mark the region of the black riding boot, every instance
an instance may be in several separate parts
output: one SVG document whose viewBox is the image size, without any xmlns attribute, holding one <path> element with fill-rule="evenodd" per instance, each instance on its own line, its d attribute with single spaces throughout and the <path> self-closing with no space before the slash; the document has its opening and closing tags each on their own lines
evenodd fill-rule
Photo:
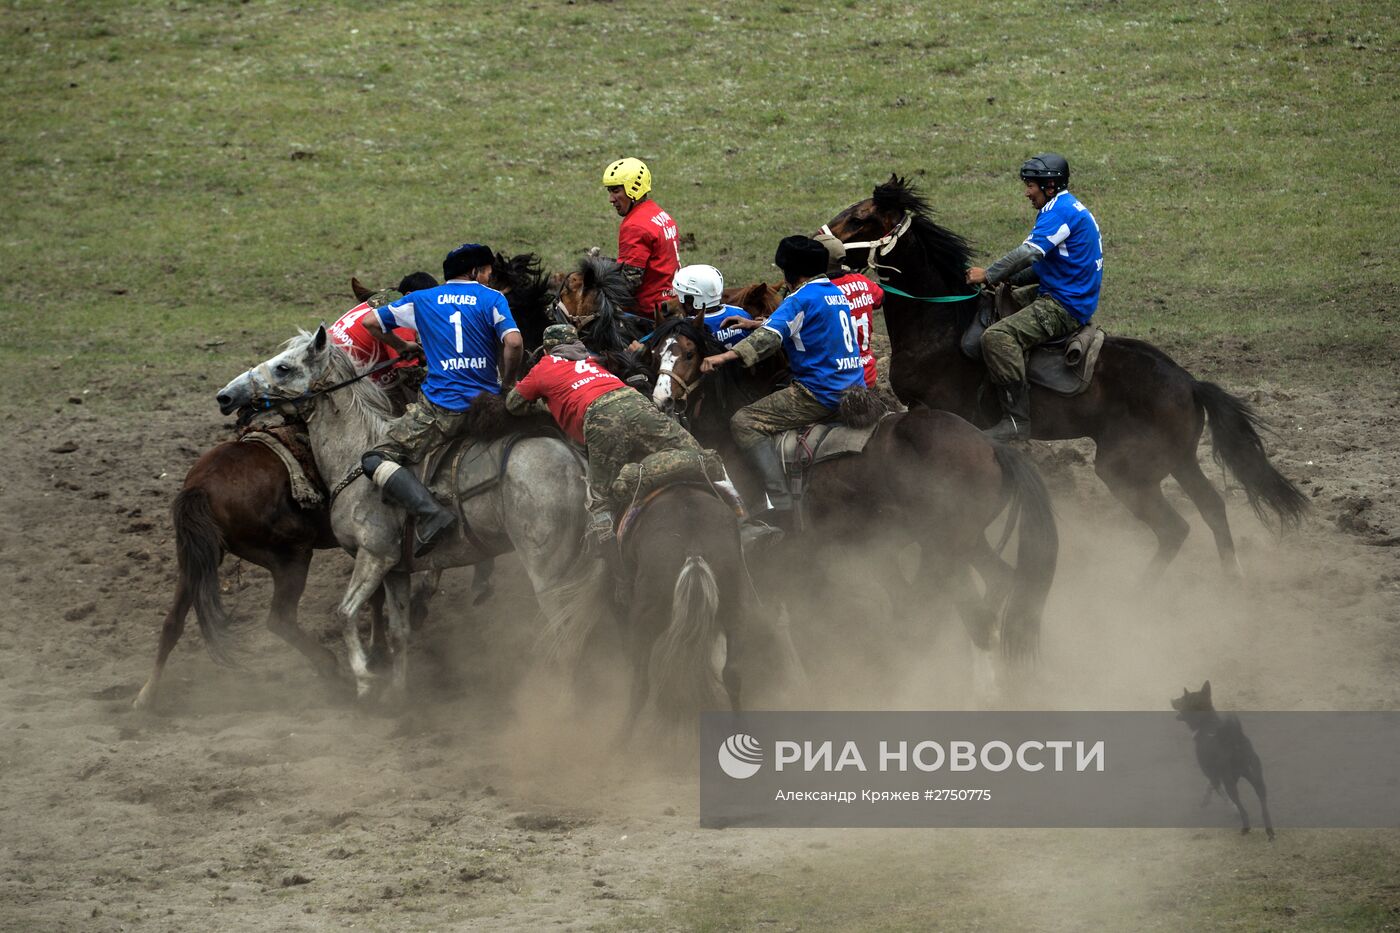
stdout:
<svg viewBox="0 0 1400 933">
<path fill-rule="evenodd" d="M 435 544 L 437 536 L 458 520 L 454 512 L 442 506 L 408 468 L 401 467 L 390 474 L 381 486 L 386 498 L 410 513 L 415 518 L 414 539 L 414 557 L 424 556 Z"/>
<path fill-rule="evenodd" d="M 985 432 L 992 438 L 999 441 L 1024 440 L 1030 438 L 1030 388 L 1026 380 L 998 387 L 998 397 L 1004 413 L 1001 421 Z"/>
<path fill-rule="evenodd" d="M 785 471 L 777 453 L 770 442 L 765 442 L 743 451 L 761 478 L 769 503 L 769 509 L 753 516 L 786 532 L 793 528 L 793 499 L 789 488 Z"/>
</svg>

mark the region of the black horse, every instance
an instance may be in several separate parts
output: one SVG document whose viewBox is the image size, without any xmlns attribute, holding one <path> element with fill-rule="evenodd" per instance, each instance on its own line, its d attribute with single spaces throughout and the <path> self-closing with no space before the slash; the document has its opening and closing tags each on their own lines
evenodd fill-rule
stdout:
<svg viewBox="0 0 1400 933">
<path fill-rule="evenodd" d="M 1007 445 L 996 443 L 961 418 L 947 412 L 922 408 L 884 417 L 861 453 L 839 457 L 814 466 L 803 497 L 812 537 L 805 532 L 791 546 L 804 549 L 816 541 L 843 541 L 859 546 L 871 537 L 894 531 L 921 545 L 920 579 L 929 592 L 950 594 L 983 661 L 994 647 L 1012 657 L 1031 655 L 1037 649 L 1043 607 L 1057 566 L 1058 538 L 1048 493 L 1030 458 Z M 720 452 L 742 490 L 758 502 L 757 483 L 731 437 L 729 423 L 735 411 L 771 391 L 786 378 L 786 363 L 774 357 L 750 369 L 735 364 L 702 376 L 700 359 L 722 351 L 701 324 L 679 317 L 659 324 L 650 343 L 653 367 L 667 366 L 663 406 L 680 409 L 688 428 L 701 443 Z M 987 530 L 1005 510 L 1009 515 L 1005 535 L 1017 534 L 1016 567 L 1009 566 L 987 539 Z M 986 592 L 978 592 L 971 570 L 981 577 Z"/>
<path fill-rule="evenodd" d="M 1297 525 L 1309 505 L 1303 494 L 1270 463 L 1257 430 L 1261 420 L 1246 402 L 1211 382 L 1198 381 L 1159 349 L 1141 340 L 1109 336 L 1104 343 L 1091 387 L 1078 396 L 1064 397 L 1036 386 L 1032 391 L 1032 432 L 1037 439 L 1092 438 L 1096 443 L 1095 471 L 1115 495 L 1155 533 L 1159 545 L 1145 576 L 1154 581 L 1179 551 L 1190 527 L 1164 498 L 1160 485 L 1167 475 L 1174 476 L 1211 528 L 1226 575 L 1241 575 L 1223 500 L 1201 470 L 1195 453 L 1207 419 L 1211 427 L 1215 459 L 1235 475 L 1260 519 L 1272 511 L 1283 525 Z M 958 345 L 976 302 L 931 303 L 969 292 L 964 276 L 969 263 L 969 246 L 962 238 L 932 221 L 926 199 L 903 179 L 893 175 L 872 196 L 845 209 L 826 225 L 839 240 L 869 244 L 884 280 L 900 290 L 886 289 L 884 312 L 892 349 L 889 378 L 900 401 L 951 411 L 983 427 L 996 420 L 995 403 L 983 391 L 985 368 L 962 354 Z"/>
</svg>

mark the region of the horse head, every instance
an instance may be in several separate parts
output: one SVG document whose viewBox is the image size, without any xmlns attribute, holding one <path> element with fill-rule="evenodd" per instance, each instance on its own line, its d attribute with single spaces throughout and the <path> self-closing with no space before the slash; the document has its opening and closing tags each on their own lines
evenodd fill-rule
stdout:
<svg viewBox="0 0 1400 933">
<path fill-rule="evenodd" d="M 908 283 L 922 288 L 920 293 L 931 296 L 947 295 L 963 287 L 965 271 L 970 263 L 971 248 L 964 238 L 934 222 L 928 201 L 919 189 L 905 178 L 892 173 L 889 180 L 875 188 L 871 197 L 853 204 L 839 213 L 818 232 L 830 233 L 847 246 L 849 267 L 897 273 L 912 273 L 917 266 L 924 281 Z M 863 262 L 850 258 L 862 254 Z"/>
<path fill-rule="evenodd" d="M 626 349 L 635 334 L 630 333 L 624 322 L 625 315 L 636 310 L 636 303 L 622 266 L 614 260 L 588 255 L 580 259 L 578 267 L 561 278 L 553 309 L 556 317 L 577 327 L 584 343 L 591 351 L 600 352 Z"/>
<path fill-rule="evenodd" d="M 685 402 L 692 391 L 696 389 L 701 379 L 700 365 L 704 356 L 706 338 L 702 329 L 691 320 L 683 318 L 672 318 L 660 324 L 649 344 L 647 361 L 654 376 L 655 386 L 652 397 L 658 408 L 669 414 Z"/>
<path fill-rule="evenodd" d="M 220 390 L 216 397 L 221 413 L 227 415 L 245 407 L 259 409 L 268 408 L 280 401 L 289 401 L 307 397 L 325 373 L 329 364 L 330 354 L 326 328 L 322 323 L 314 333 L 302 333 L 288 341 L 280 353 L 239 375 Z"/>
<path fill-rule="evenodd" d="M 759 282 L 744 286 L 738 286 L 726 289 L 721 293 L 723 303 L 742 308 L 753 319 L 764 319 L 773 313 L 782 301 L 782 294 L 776 286 L 763 282 Z"/>
</svg>

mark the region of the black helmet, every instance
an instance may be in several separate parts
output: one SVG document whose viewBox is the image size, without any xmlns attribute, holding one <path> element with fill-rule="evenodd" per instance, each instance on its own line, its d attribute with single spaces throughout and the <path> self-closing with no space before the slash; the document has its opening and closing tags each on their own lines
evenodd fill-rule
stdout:
<svg viewBox="0 0 1400 933">
<path fill-rule="evenodd" d="M 1024 162 L 1020 170 L 1020 178 L 1024 181 L 1037 181 L 1043 185 L 1048 182 L 1061 190 L 1067 187 L 1070 175 L 1068 162 L 1064 157 L 1053 153 L 1045 153 L 1032 157 Z"/>
</svg>

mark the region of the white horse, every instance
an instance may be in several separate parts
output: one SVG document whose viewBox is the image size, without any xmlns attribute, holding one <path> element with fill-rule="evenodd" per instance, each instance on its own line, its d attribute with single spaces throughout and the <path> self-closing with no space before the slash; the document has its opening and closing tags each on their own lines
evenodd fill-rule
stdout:
<svg viewBox="0 0 1400 933">
<path fill-rule="evenodd" d="M 475 541 L 449 533 L 432 552 L 414 561 L 414 570 L 435 570 L 468 565 L 515 550 L 519 554 L 546 618 L 545 643 L 550 657 L 566 665 L 575 661 L 599 613 L 609 611 L 605 595 L 609 574 L 601 561 L 584 555 L 583 542 L 586 523 L 584 474 L 580 461 L 561 439 L 534 436 L 516 442 L 499 485 L 460 504 L 462 517 L 475 534 Z M 224 413 L 261 401 L 294 401 L 304 415 L 317 466 L 328 482 L 341 482 L 359 466 L 362 454 L 384 441 L 392 412 L 388 399 L 340 347 L 328 342 L 324 324 L 313 334 L 302 333 L 286 343 L 282 352 L 233 379 L 216 397 Z M 387 642 L 392 658 L 391 679 L 384 694 L 392 702 L 402 701 L 406 690 L 409 617 L 409 574 L 396 568 L 402 556 L 403 514 L 381 501 L 378 489 L 362 476 L 349 481 L 330 504 L 332 528 L 340 544 L 355 556 L 354 570 L 337 612 L 360 698 L 373 691 L 376 679 L 359 635 L 357 613 L 382 581 L 386 593 Z"/>
</svg>

